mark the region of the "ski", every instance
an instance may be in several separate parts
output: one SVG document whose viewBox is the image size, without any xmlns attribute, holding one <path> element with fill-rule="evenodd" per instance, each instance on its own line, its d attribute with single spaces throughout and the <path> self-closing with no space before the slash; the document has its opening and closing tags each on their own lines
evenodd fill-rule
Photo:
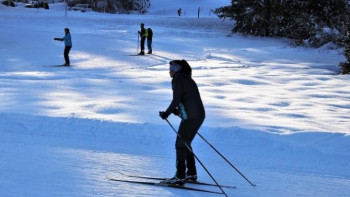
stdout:
<svg viewBox="0 0 350 197">
<path fill-rule="evenodd" d="M 169 184 L 157 182 L 138 181 L 136 181 L 120 179 L 109 178 L 109 180 L 113 181 L 129 183 L 139 184 L 150 185 L 156 186 L 167 187 L 181 189 L 195 191 L 210 193 L 218 194 L 222 194 L 224 193 L 220 192 L 208 190 L 196 188 L 186 186 L 182 186 L 173 184 Z"/>
<path fill-rule="evenodd" d="M 153 180 L 157 180 L 161 181 L 166 180 L 166 178 L 156 177 L 143 176 L 133 175 L 124 174 L 120 172 L 119 172 L 121 175 L 133 178 L 137 178 Z M 197 181 L 186 181 L 186 183 L 196 184 L 198 185 L 213 186 L 217 186 L 216 184 L 203 182 Z M 236 189 L 236 187 L 234 186 L 220 185 L 221 187 L 226 188 L 231 188 Z"/>
<path fill-rule="evenodd" d="M 59 65 L 42 65 L 45 67 L 69 67 L 71 66 Z"/>
<path fill-rule="evenodd" d="M 141 56 L 142 57 L 143 56 L 144 57 L 152 55 L 153 54 L 143 54 L 145 55 L 137 54 L 128 54 L 123 56 Z"/>
</svg>

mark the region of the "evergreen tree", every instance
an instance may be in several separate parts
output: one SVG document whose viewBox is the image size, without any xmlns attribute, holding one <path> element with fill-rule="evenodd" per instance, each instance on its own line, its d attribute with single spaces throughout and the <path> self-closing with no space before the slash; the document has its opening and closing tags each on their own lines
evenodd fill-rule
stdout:
<svg viewBox="0 0 350 197">
<path fill-rule="evenodd" d="M 339 65 L 341 69 L 341 74 L 346 74 L 350 73 L 350 15 L 348 14 L 345 21 L 343 22 L 344 28 L 344 35 L 342 40 L 342 44 L 344 48 L 344 52 L 343 53 L 346 59 L 346 62 L 341 62 Z"/>
<path fill-rule="evenodd" d="M 231 5 L 219 8 L 213 11 L 221 18 L 230 18 L 236 22 L 232 30 L 235 33 L 251 34 L 258 36 L 267 36 L 286 37 L 292 39 L 298 45 L 306 45 L 314 47 L 319 47 L 328 43 L 333 43 L 337 46 L 344 47 L 344 55 L 348 61 L 340 64 L 343 73 L 350 72 L 350 16 L 349 12 L 350 4 L 349 0 L 231 0 Z"/>
<path fill-rule="evenodd" d="M 215 12 L 220 18 L 229 18 L 236 21 L 232 31 L 247 34 L 251 34 L 259 36 L 274 36 L 291 38 L 298 44 L 306 44 L 317 47 L 329 42 L 337 42 L 336 34 L 341 30 L 340 22 L 345 20 L 342 17 L 344 12 L 346 12 L 348 4 L 348 0 L 231 0 L 231 5 L 216 9 Z"/>
</svg>

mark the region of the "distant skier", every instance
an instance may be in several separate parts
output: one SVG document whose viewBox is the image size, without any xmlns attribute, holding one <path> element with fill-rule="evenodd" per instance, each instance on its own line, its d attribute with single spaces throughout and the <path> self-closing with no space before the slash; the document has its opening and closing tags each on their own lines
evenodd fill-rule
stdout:
<svg viewBox="0 0 350 197">
<path fill-rule="evenodd" d="M 147 40 L 148 54 L 152 54 L 152 46 L 153 32 L 151 28 L 147 28 L 146 31 L 147 31 L 146 35 L 147 33 Z"/>
<path fill-rule="evenodd" d="M 164 120 L 172 113 L 181 117 L 181 122 L 177 133 L 182 137 L 177 137 L 175 145 L 176 151 L 176 166 L 177 170 L 175 176 L 172 178 L 165 180 L 164 183 L 183 185 L 186 180 L 197 181 L 197 174 L 194 156 L 187 146 L 193 151 L 191 144 L 197 132 L 205 119 L 205 111 L 197 85 L 191 76 L 192 70 L 186 60 L 174 60 L 170 62 L 170 77 L 173 78 L 172 81 L 173 98 L 167 110 L 159 112 L 159 114 Z"/>
<path fill-rule="evenodd" d="M 182 13 L 182 9 L 180 7 L 177 12 L 178 12 L 178 16 L 180 17 Z"/>
<path fill-rule="evenodd" d="M 141 42 L 140 44 L 141 50 L 139 54 L 137 55 L 145 55 L 144 50 L 145 41 L 148 35 L 147 36 L 147 32 L 144 26 L 144 23 L 141 23 L 140 27 L 141 29 L 142 30 L 138 31 L 138 35 L 139 34 L 141 38 Z"/>
<path fill-rule="evenodd" d="M 202 8 L 198 7 L 198 19 L 200 17 L 200 13 L 201 9 Z"/>
<path fill-rule="evenodd" d="M 65 46 L 64 50 L 64 54 L 65 62 L 64 66 L 70 66 L 69 53 L 72 47 L 72 41 L 69 28 L 65 28 L 64 30 L 65 32 L 65 36 L 62 38 L 54 38 L 54 40 L 63 41 L 64 41 Z"/>
</svg>

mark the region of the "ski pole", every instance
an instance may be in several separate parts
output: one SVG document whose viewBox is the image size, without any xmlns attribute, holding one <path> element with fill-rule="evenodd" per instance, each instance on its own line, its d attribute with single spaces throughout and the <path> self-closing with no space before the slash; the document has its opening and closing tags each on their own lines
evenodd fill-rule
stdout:
<svg viewBox="0 0 350 197">
<path fill-rule="evenodd" d="M 203 168 L 215 183 L 220 189 L 225 196 L 228 197 L 228 196 L 222 188 L 211 174 L 204 165 L 199 159 L 189 146 L 184 140 L 181 136 L 176 130 L 173 126 L 168 120 L 166 117 L 165 119 L 170 126 L 176 134 L 183 142 L 189 151 L 193 154 L 196 159 L 201 165 Z"/>
<path fill-rule="evenodd" d="M 240 174 L 251 186 L 257 186 L 254 184 L 245 177 L 233 164 L 229 161 L 211 144 L 199 133 L 197 131 L 197 133 L 207 144 L 221 156 L 226 162 Z"/>
</svg>

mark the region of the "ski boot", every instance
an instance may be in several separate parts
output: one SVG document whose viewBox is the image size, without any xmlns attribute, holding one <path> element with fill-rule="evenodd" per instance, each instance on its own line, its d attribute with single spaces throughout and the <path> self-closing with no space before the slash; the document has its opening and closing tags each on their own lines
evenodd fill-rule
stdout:
<svg viewBox="0 0 350 197">
<path fill-rule="evenodd" d="M 181 179 L 176 176 L 172 177 L 174 178 L 166 179 L 160 182 L 161 183 L 174 185 L 183 186 L 185 183 L 185 179 Z"/>
<path fill-rule="evenodd" d="M 197 180 L 197 175 L 190 175 L 186 174 L 185 179 L 186 182 L 196 182 Z"/>
</svg>

